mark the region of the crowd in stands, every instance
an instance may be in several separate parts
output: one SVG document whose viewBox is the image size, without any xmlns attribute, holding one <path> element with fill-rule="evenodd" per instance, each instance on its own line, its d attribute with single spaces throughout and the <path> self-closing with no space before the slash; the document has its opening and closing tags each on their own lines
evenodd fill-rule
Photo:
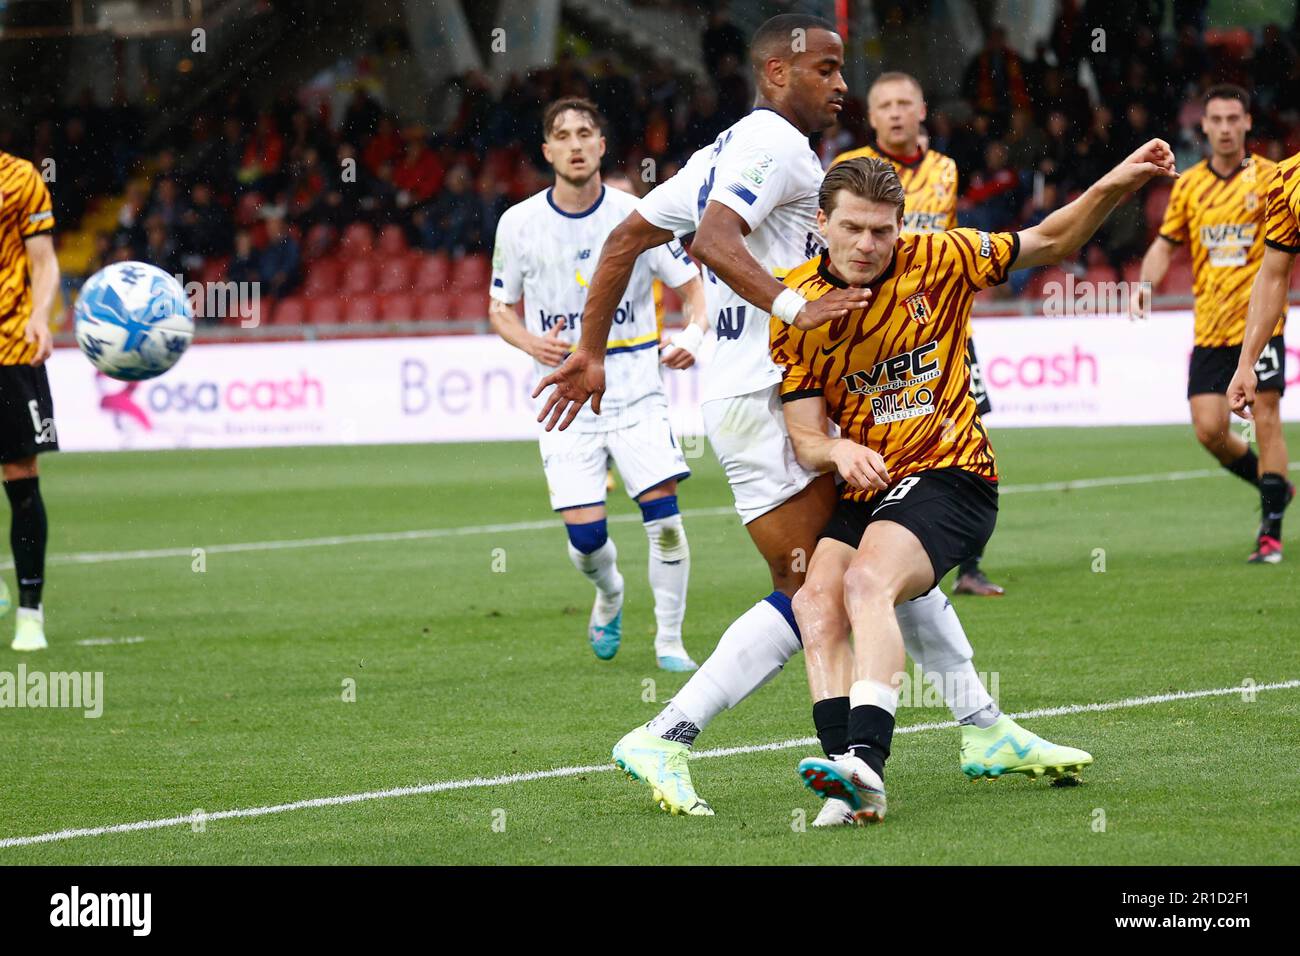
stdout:
<svg viewBox="0 0 1300 956">
<path fill-rule="evenodd" d="M 263 294 L 279 298 L 300 291 L 310 263 L 331 252 L 351 224 L 367 224 L 373 237 L 397 227 L 401 247 L 448 259 L 487 255 L 502 211 L 549 182 L 539 150 L 543 104 L 563 95 L 590 96 L 608 119 L 606 171 L 623 170 L 638 188 L 645 159 L 653 160 L 660 180 L 748 110 L 753 100 L 743 35 L 717 13 L 701 41 L 710 75 L 691 79 L 661 62 L 629 69 L 605 54 L 582 61 L 563 53 L 552 66 L 513 79 L 498 93 L 476 72 L 454 79 L 457 106 L 447 127 L 434 130 L 405 120 L 359 89 L 340 118 L 304 106 L 288 93 L 263 106 L 244 92 L 232 93 L 220 114 L 200 114 L 171 148 L 142 156 L 138 149 L 152 118 L 118 97 L 112 107 L 97 106 L 88 91 L 70 108 L 35 125 L 26 141 L 0 130 L 0 147 L 40 162 L 48 156 L 62 172 L 53 191 L 61 230 L 75 229 L 93 197 L 124 194 L 114 228 L 97 236 L 93 266 L 126 258 L 147 259 L 171 271 L 262 282 Z M 1204 3 L 1177 3 L 1176 35 L 1158 32 L 1162 1 L 1064 0 L 1053 34 L 1030 59 L 1015 52 L 997 24 L 987 23 L 987 42 L 963 69 L 960 99 L 931 97 L 927 128 L 930 146 L 954 157 L 960 171 L 960 222 L 990 230 L 1019 227 L 1041 218 L 1153 134 L 1172 140 L 1184 168 L 1201 157 L 1200 94 L 1215 82 L 1238 82 L 1254 92 L 1252 148 L 1276 160 L 1300 149 L 1300 44 L 1295 30 L 1272 25 L 1258 32 L 1204 30 Z M 1094 242 L 1116 273 L 1139 257 L 1155 225 L 1146 204 L 1138 200 L 1118 209 Z M 869 141 L 864 102 L 852 98 L 837 125 L 814 142 L 827 164 L 836 153 Z M 917 14 L 902 0 L 879 3 L 887 29 Z M 1079 82 L 1081 63 L 1095 76 L 1096 97 Z M 1101 52 L 1094 24 L 1105 23 Z"/>
</svg>

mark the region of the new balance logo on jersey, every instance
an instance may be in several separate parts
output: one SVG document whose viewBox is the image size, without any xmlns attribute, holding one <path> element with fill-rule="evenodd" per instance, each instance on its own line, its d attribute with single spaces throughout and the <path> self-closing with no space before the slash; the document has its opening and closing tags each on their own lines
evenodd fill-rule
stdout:
<svg viewBox="0 0 1300 956">
<path fill-rule="evenodd" d="M 716 334 L 719 340 L 728 339 L 737 340 L 742 334 L 745 322 L 746 306 L 720 308 L 715 324 Z"/>
<path fill-rule="evenodd" d="M 848 372 L 843 378 L 847 389 L 854 394 L 868 395 L 912 385 L 939 377 L 941 370 L 938 361 L 929 357 L 938 346 L 938 342 L 931 342 L 904 354 L 892 356 L 877 363 L 868 371 Z"/>
<path fill-rule="evenodd" d="M 577 260 L 586 260 L 590 258 L 591 250 L 588 248 L 580 250 L 577 254 Z"/>
</svg>

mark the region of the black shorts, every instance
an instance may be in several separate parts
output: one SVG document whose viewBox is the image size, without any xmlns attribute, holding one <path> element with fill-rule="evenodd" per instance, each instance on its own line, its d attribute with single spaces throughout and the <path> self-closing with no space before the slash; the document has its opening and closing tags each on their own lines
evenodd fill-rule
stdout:
<svg viewBox="0 0 1300 956">
<path fill-rule="evenodd" d="M 58 450 L 57 435 L 54 423 L 52 398 L 45 366 L 17 365 L 0 365 L 0 463 L 8 463 L 24 459 L 43 452 Z"/>
<path fill-rule="evenodd" d="M 998 507 L 998 489 L 996 483 L 961 469 L 944 468 L 911 475 L 865 502 L 841 498 L 819 538 L 832 538 L 857 549 L 868 525 L 879 520 L 893 521 L 910 530 L 920 541 L 932 564 L 935 584 L 965 559 L 981 554 L 995 527 Z"/>
<path fill-rule="evenodd" d="M 1189 366 L 1188 397 L 1209 393 L 1226 394 L 1227 390 L 1240 358 L 1241 345 L 1216 347 L 1194 347 Z M 1269 340 L 1254 368 L 1258 377 L 1257 390 L 1284 393 L 1286 377 L 1285 359 L 1286 348 L 1283 336 L 1279 335 Z"/>
<path fill-rule="evenodd" d="M 992 408 L 987 389 L 974 347 L 973 338 L 968 338 L 967 354 L 966 359 L 970 376 L 970 391 L 977 404 L 977 412 L 982 416 L 991 412 Z"/>
</svg>

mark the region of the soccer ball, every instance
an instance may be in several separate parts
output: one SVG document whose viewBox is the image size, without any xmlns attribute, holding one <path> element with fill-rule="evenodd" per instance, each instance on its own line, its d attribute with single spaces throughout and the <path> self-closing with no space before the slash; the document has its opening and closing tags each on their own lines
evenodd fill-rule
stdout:
<svg viewBox="0 0 1300 956">
<path fill-rule="evenodd" d="M 75 309 L 75 337 L 80 348 L 94 366 L 108 376 L 122 381 L 137 381 L 157 377 L 173 366 L 189 346 L 194 333 L 193 315 L 180 282 L 159 268 L 142 262 L 128 261 L 109 265 L 92 275 L 82 287 Z"/>
</svg>

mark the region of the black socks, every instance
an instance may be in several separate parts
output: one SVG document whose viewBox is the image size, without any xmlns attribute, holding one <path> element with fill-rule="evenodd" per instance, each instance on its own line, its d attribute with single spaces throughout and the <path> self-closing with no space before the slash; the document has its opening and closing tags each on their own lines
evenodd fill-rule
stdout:
<svg viewBox="0 0 1300 956">
<path fill-rule="evenodd" d="M 37 609 L 41 603 L 45 554 L 48 530 L 47 519 L 37 477 L 30 477 L 3 482 L 12 510 L 10 540 L 19 586 L 19 607 Z"/>
<path fill-rule="evenodd" d="M 1260 481 L 1258 472 L 1259 466 L 1258 458 L 1254 451 L 1248 448 L 1245 454 L 1230 464 L 1222 466 L 1232 473 L 1253 486 L 1258 486 Z"/>
<path fill-rule="evenodd" d="M 1282 517 L 1287 505 L 1289 486 L 1285 476 L 1275 473 L 1265 473 L 1260 478 L 1258 484 L 1260 493 L 1262 510 L 1262 519 L 1260 534 L 1281 540 Z"/>
<path fill-rule="evenodd" d="M 888 758 L 895 724 L 894 715 L 876 705 L 864 704 L 852 708 L 849 715 L 849 730 L 850 752 L 860 758 L 883 779 L 885 762 Z"/>
<path fill-rule="evenodd" d="M 894 716 L 882 708 L 872 705 L 850 706 L 850 697 L 837 697 L 814 702 L 813 719 L 822 748 L 827 757 L 833 758 L 850 753 L 857 756 L 883 778 L 884 764 L 889 755 L 895 722 Z"/>
<path fill-rule="evenodd" d="M 815 702 L 813 706 L 813 719 L 819 740 L 826 756 L 833 758 L 846 754 L 848 750 L 848 728 L 850 708 L 850 699 L 846 696 L 827 699 Z"/>
</svg>

